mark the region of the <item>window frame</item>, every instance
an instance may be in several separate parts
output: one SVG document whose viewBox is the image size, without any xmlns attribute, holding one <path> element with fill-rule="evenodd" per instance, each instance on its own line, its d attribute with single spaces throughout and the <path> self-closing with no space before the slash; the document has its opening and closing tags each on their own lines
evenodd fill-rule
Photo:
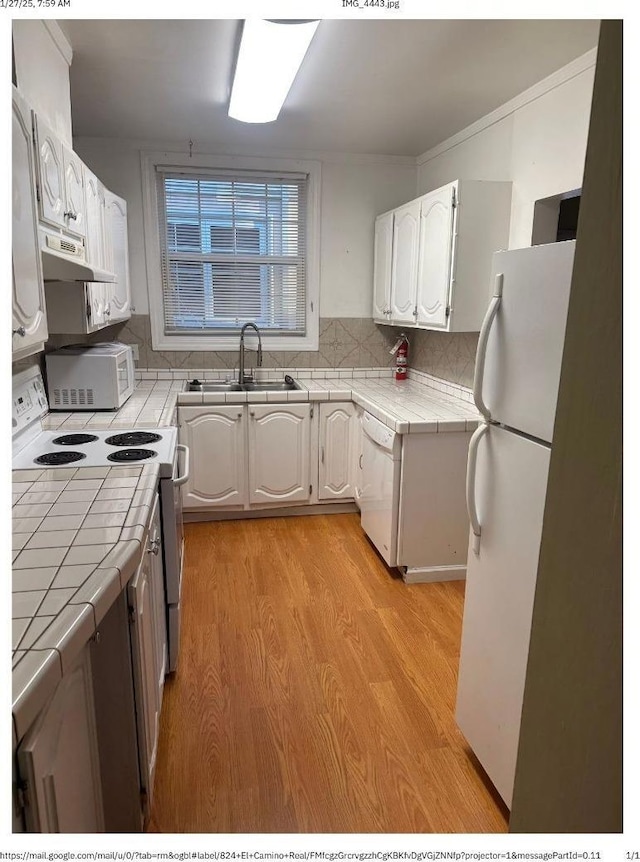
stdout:
<svg viewBox="0 0 640 862">
<path fill-rule="evenodd" d="M 190 351 L 237 350 L 239 334 L 165 334 L 164 327 L 163 289 L 162 282 L 160 232 L 158 214 L 157 167 L 162 166 L 177 170 L 196 169 L 265 173 L 304 173 L 308 176 L 306 226 L 307 239 L 306 260 L 306 333 L 302 335 L 270 334 L 268 330 L 262 332 L 263 349 L 273 351 L 314 351 L 318 349 L 319 336 L 320 222 L 320 197 L 321 167 L 320 162 L 313 160 L 195 154 L 191 157 L 184 153 L 140 151 L 143 192 L 144 239 L 152 346 L 154 350 L 169 351 Z"/>
</svg>

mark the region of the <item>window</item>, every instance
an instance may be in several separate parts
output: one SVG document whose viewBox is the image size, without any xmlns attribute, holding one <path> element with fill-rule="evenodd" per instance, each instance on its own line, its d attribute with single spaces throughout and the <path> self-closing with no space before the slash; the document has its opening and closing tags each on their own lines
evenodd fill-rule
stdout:
<svg viewBox="0 0 640 862">
<path fill-rule="evenodd" d="M 264 333 L 288 339 L 303 338 L 308 334 L 310 305 L 308 287 L 307 214 L 308 178 L 307 174 L 260 173 L 194 170 L 156 166 L 162 297 L 162 334 L 165 341 L 172 336 L 187 336 L 192 339 L 231 335 L 237 338 L 238 328 L 248 321 L 254 322 Z"/>
</svg>

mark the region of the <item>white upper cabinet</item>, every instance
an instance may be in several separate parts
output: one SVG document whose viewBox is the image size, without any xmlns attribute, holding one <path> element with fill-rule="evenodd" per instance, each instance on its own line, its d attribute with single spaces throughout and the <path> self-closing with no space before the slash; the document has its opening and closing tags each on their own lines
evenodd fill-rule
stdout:
<svg viewBox="0 0 640 862">
<path fill-rule="evenodd" d="M 376 218 L 374 232 L 374 282 L 373 305 L 373 318 L 382 322 L 388 322 L 391 312 L 390 301 L 392 252 L 393 244 L 393 231 L 394 215 L 391 211 Z"/>
<path fill-rule="evenodd" d="M 65 216 L 66 230 L 70 233 L 84 238 L 86 229 L 84 184 L 83 179 L 83 164 L 76 154 L 67 148 L 63 146 L 63 157 L 66 207 Z"/>
<path fill-rule="evenodd" d="M 310 498 L 310 403 L 288 405 L 268 406 L 249 404 L 249 500 L 250 504 L 284 502 L 304 502 Z"/>
<path fill-rule="evenodd" d="M 415 323 L 416 284 L 417 280 L 420 225 L 420 200 L 397 209 L 394 216 L 390 296 L 390 321 L 395 324 Z"/>
<path fill-rule="evenodd" d="M 40 220 L 55 227 L 66 228 L 64 216 L 65 208 L 65 190 L 63 152 L 63 145 L 42 119 L 34 115 L 34 125 L 36 133 L 39 203 Z"/>
<path fill-rule="evenodd" d="M 127 206 L 126 201 L 105 189 L 105 219 L 106 249 L 107 257 L 106 261 L 107 269 L 116 274 L 117 280 L 112 286 L 112 293 L 110 307 L 110 319 L 112 323 L 127 319 L 131 316 L 131 302 L 129 268 L 127 219 Z"/>
<path fill-rule="evenodd" d="M 508 246 L 511 199 L 511 182 L 459 181 L 451 182 L 379 218 L 393 218 L 392 262 L 390 274 L 385 270 L 385 255 L 378 250 L 378 242 L 382 245 L 382 234 L 376 237 L 376 254 L 374 264 L 374 318 L 378 322 L 455 332 L 479 331 L 492 291 L 490 282 L 492 253 Z M 381 314 L 387 282 L 390 295 L 390 315 Z"/>
<path fill-rule="evenodd" d="M 41 118 L 33 114 L 36 145 L 40 219 L 45 225 L 61 229 L 68 233 L 78 237 L 85 237 L 85 203 L 82 170 L 82 162 L 71 150 L 67 149 Z"/>
<path fill-rule="evenodd" d="M 449 312 L 455 207 L 455 186 L 451 185 L 430 194 L 423 198 L 421 204 L 420 231 L 420 248 L 417 289 L 417 325 L 431 328 L 446 328 Z"/>
<path fill-rule="evenodd" d="M 104 187 L 98 179 L 87 167 L 83 165 L 83 172 L 86 202 L 87 225 L 86 242 L 86 258 L 89 263 L 104 270 L 107 256 L 105 245 L 105 198 Z"/>
<path fill-rule="evenodd" d="M 22 358 L 42 349 L 48 335 L 40 251 L 38 241 L 31 117 L 30 108 L 14 88 L 13 95 L 12 126 L 12 267 L 13 284 L 12 291 L 13 320 L 12 325 L 12 348 L 14 358 Z"/>
<path fill-rule="evenodd" d="M 356 408 L 352 402 L 337 403 L 333 402 L 324 402 L 319 404 L 319 476 L 318 499 L 341 499 L 354 497 L 356 459 L 354 454 L 356 438 Z"/>
</svg>

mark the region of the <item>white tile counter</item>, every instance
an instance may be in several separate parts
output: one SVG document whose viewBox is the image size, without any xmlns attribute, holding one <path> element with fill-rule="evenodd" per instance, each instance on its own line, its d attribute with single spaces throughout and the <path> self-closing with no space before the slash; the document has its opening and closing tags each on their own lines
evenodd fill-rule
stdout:
<svg viewBox="0 0 640 862">
<path fill-rule="evenodd" d="M 335 400 L 351 400 L 400 434 L 446 431 L 469 431 L 476 427 L 480 417 L 472 401 L 469 390 L 411 371 L 409 380 L 396 383 L 388 369 L 359 372 L 332 371 L 333 377 L 324 371 L 292 371 L 301 389 L 287 392 L 262 392 L 202 393 L 185 391 L 188 379 L 223 380 L 230 372 L 200 372 L 188 371 L 174 372 L 170 379 L 140 379 L 134 393 L 120 411 L 82 412 L 52 412 L 43 419 L 44 429 L 66 431 L 110 429 L 160 428 L 175 425 L 175 405 L 185 405 L 237 403 L 296 402 Z M 284 371 L 262 369 L 257 379 L 282 379 Z"/>
<path fill-rule="evenodd" d="M 12 657 L 13 715 L 17 739 L 21 738 L 67 669 L 93 634 L 100 622 L 138 567 L 142 554 L 142 543 L 157 489 L 159 468 L 156 463 L 141 466 L 37 469 L 13 471 L 13 494 Z"/>
</svg>

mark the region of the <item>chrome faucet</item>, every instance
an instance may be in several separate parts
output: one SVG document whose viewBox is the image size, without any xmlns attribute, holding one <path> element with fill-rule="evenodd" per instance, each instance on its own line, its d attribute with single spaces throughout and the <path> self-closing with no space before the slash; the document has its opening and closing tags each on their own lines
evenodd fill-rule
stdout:
<svg viewBox="0 0 640 862">
<path fill-rule="evenodd" d="M 252 322 L 247 322 L 242 326 L 240 334 L 239 357 L 239 366 L 238 383 L 243 384 L 251 379 L 245 376 L 245 368 L 244 343 L 245 331 L 249 328 L 254 329 L 258 338 L 257 367 L 262 367 L 262 348 L 260 331 L 256 324 Z"/>
</svg>

